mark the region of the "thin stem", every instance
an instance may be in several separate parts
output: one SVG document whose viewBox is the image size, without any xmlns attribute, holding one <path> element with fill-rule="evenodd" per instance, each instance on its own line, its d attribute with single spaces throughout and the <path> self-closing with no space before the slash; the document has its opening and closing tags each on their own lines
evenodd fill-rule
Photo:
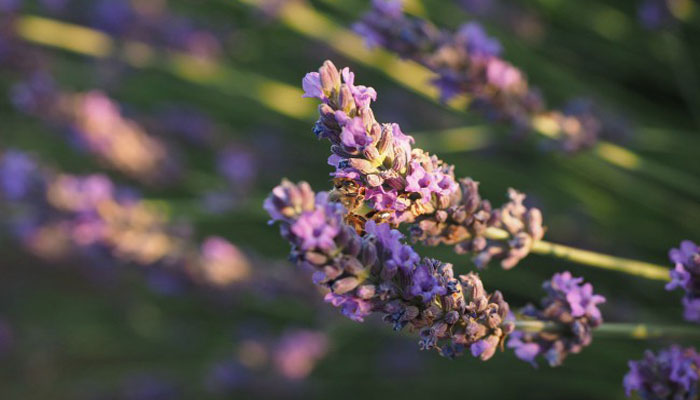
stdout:
<svg viewBox="0 0 700 400">
<path fill-rule="evenodd" d="M 670 280 L 668 268 L 660 265 L 608 255 L 587 250 L 584 250 L 545 241 L 536 241 L 531 248 L 532 253 L 550 256 L 563 259 L 585 265 L 612 270 L 618 271 L 651 279 L 666 281 Z M 488 238 L 496 240 L 505 240 L 509 238 L 509 234 L 505 231 L 500 229 L 489 228 L 486 234 Z"/>
<path fill-rule="evenodd" d="M 643 340 L 661 338 L 700 338 L 700 327 L 690 326 L 672 325 L 637 324 L 631 323 L 605 323 L 595 329 L 595 333 L 596 337 L 609 337 L 613 338 L 626 337 Z M 557 331 L 561 329 L 561 325 L 551 322 L 546 322 L 535 320 L 519 320 L 515 322 L 516 330 L 528 332 Z"/>
</svg>

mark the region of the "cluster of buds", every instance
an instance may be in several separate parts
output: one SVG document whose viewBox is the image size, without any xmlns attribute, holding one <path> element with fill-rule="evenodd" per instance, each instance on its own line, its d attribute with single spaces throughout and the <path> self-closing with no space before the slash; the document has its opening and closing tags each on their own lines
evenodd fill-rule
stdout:
<svg viewBox="0 0 700 400">
<path fill-rule="evenodd" d="M 336 168 L 334 174 L 336 190 L 334 196 L 343 202 L 353 214 L 378 220 L 384 220 L 396 225 L 414 220 L 416 216 L 432 212 L 442 204 L 446 204 L 457 189 L 452 167 L 446 165 L 440 160 L 419 149 L 412 149 L 413 138 L 404 134 L 397 124 L 380 124 L 375 119 L 369 103 L 377 98 L 374 88 L 354 85 L 354 74 L 347 67 L 339 71 L 330 61 L 326 61 L 318 71 L 307 74 L 303 81 L 305 96 L 319 98 L 322 102 L 319 108 L 320 117 L 314 128 L 316 136 L 330 140 L 332 154 L 327 162 Z M 371 207 L 372 216 L 362 209 L 365 204 Z"/>
<path fill-rule="evenodd" d="M 500 57 L 501 47 L 497 40 L 489 37 L 478 24 L 471 22 L 462 26 L 455 33 L 442 30 L 426 20 L 404 15 L 400 0 L 373 0 L 373 8 L 355 26 L 355 30 L 364 37 L 369 47 L 381 46 L 401 56 L 419 63 L 435 72 L 439 76 L 432 82 L 441 92 L 442 99 L 447 100 L 458 95 L 466 95 L 470 101 L 470 108 L 481 112 L 488 117 L 509 122 L 518 130 L 545 129 L 547 134 L 556 138 L 563 151 L 572 152 L 591 147 L 603 133 L 600 118 L 591 112 L 577 114 L 547 109 L 537 89 L 530 87 L 524 73 Z"/>
<path fill-rule="evenodd" d="M 663 399 L 696 399 L 699 393 L 698 386 L 700 363 L 700 355 L 692 348 L 684 349 L 674 345 L 667 349 L 659 351 L 658 355 L 649 350 L 646 351 L 642 360 L 628 362 L 630 370 L 625 376 L 623 382 L 626 394 L 629 398 L 634 391 L 642 399 L 648 400 Z"/>
<path fill-rule="evenodd" d="M 360 321 L 372 313 L 378 313 L 397 330 L 405 328 L 420 332 L 420 349 L 437 349 L 443 356 L 454 357 L 468 349 L 483 360 L 489 359 L 513 329 L 513 323 L 507 319 L 509 308 L 500 293 L 487 294 L 478 276 L 474 273 L 455 278 L 451 265 L 427 258 L 421 259 L 412 247 L 402 241 L 403 235 L 386 223 L 367 221 L 361 234 L 344 220 L 347 210 L 340 203 L 332 201 L 328 193 L 322 192 L 315 195 L 307 183 L 294 184 L 284 180 L 266 200 L 264 206 L 274 222 L 279 222 L 282 235 L 292 244 L 291 260 L 312 272 L 313 281 L 326 291 L 325 300 L 340 309 L 349 318 Z"/>
<path fill-rule="evenodd" d="M 345 220 L 361 233 L 367 221 L 386 222 L 396 226 L 402 223 L 411 223 L 411 237 L 431 245 L 442 243 L 454 245 L 458 251 L 472 253 L 478 266 L 483 267 L 493 258 L 501 259 L 504 268 L 511 268 L 528 253 L 533 243 L 543 238 L 542 217 L 539 210 L 523 206 L 524 196 L 513 190 L 509 194 L 511 200 L 500 209 L 492 210 L 489 202 L 480 199 L 477 183 L 469 179 L 457 183 L 454 176 L 454 167 L 418 148 L 413 148 L 413 138 L 404 134 L 396 123 L 381 124 L 376 121 L 370 105 L 377 93 L 371 87 L 355 86 L 355 76 L 347 67 L 339 71 L 329 60 L 318 71 L 307 74 L 303 81 L 305 96 L 319 98 L 322 102 L 319 108 L 320 117 L 313 129 L 318 137 L 327 139 L 332 143 L 329 164 L 335 167 L 334 176 L 335 189 L 330 194 L 331 200 L 340 202 L 349 210 Z M 506 235 L 492 241 L 485 237 L 487 228 L 497 228 Z"/>
<path fill-rule="evenodd" d="M 517 357 L 535 365 L 535 358 L 541 354 L 548 362 L 550 366 L 557 366 L 561 364 L 568 354 L 579 352 L 592 341 L 592 330 L 602 324 L 603 320 L 598 305 L 606 301 L 604 297 L 593 293 L 593 286 L 589 283 L 583 284 L 583 278 L 574 278 L 569 271 L 555 274 L 550 281 L 546 281 L 543 286 L 548 295 L 542 300 L 541 309 L 529 304 L 519 312 L 525 318 L 531 318 L 545 324 L 545 328 L 535 332 L 520 330 L 513 332 L 507 346 L 513 348 Z"/>
<path fill-rule="evenodd" d="M 501 266 L 506 269 L 512 268 L 522 259 L 528 255 L 534 242 L 542 239 L 545 231 L 542 225 L 542 215 L 539 209 L 526 207 L 523 203 L 526 196 L 511 188 L 508 193 L 510 201 L 498 209 L 493 210 L 489 201 L 480 198 L 477 182 L 467 178 L 460 180 L 460 189 L 459 196 L 455 196 L 449 207 L 421 217 L 411 227 L 410 231 L 413 240 L 429 245 L 445 244 L 454 246 L 455 250 L 461 254 L 469 253 L 474 255 L 473 260 L 477 268 L 484 268 L 494 258 L 500 259 Z M 498 228 L 508 235 L 506 240 L 489 240 L 488 228 Z"/>
<path fill-rule="evenodd" d="M 666 290 L 673 290 L 677 288 L 682 288 L 686 292 L 682 300 L 684 308 L 684 318 L 689 321 L 696 322 L 700 322 L 700 249 L 693 241 L 688 240 L 681 242 L 679 248 L 670 249 L 669 256 L 675 267 L 670 271 L 671 281 L 666 286 Z"/>
</svg>

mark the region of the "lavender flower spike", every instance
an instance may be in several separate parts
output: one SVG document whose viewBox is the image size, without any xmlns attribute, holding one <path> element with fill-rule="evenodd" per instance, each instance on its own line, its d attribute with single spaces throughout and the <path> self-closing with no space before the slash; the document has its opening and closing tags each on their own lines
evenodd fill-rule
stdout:
<svg viewBox="0 0 700 400">
<path fill-rule="evenodd" d="M 273 220 L 280 223 L 281 234 L 292 244 L 291 259 L 300 266 L 311 271 L 313 281 L 326 291 L 325 300 L 341 310 L 344 315 L 356 321 L 361 321 L 372 313 L 378 313 L 398 331 L 407 326 L 412 331 L 420 331 L 420 349 L 437 349 L 443 356 L 452 357 L 462 354 L 466 350 L 483 360 L 489 359 L 513 329 L 513 323 L 506 320 L 510 308 L 499 292 L 487 294 L 479 277 L 473 273 L 455 278 L 451 265 L 436 260 L 419 257 L 412 248 L 402 241 L 403 235 L 386 224 L 369 220 L 359 231 L 345 221 L 348 216 L 347 209 L 324 192 L 314 194 L 306 183 L 295 184 L 285 181 L 265 200 L 265 207 Z"/>
<path fill-rule="evenodd" d="M 623 384 L 627 396 L 630 397 L 634 391 L 641 398 L 646 400 L 667 399 L 689 400 L 696 399 L 699 393 L 698 386 L 700 363 L 700 355 L 692 348 L 684 349 L 675 345 L 656 354 L 647 349 L 642 360 L 629 362 L 630 371 L 624 377 Z"/>
<path fill-rule="evenodd" d="M 675 266 L 670 273 L 671 281 L 666 286 L 666 290 L 673 290 L 677 288 L 681 288 L 686 292 L 682 300 L 684 308 L 684 318 L 689 321 L 700 323 L 700 248 L 692 241 L 686 240 L 680 243 L 679 248 L 670 249 L 669 257 Z"/>
<path fill-rule="evenodd" d="M 589 283 L 583 284 L 583 278 L 575 278 L 568 271 L 554 275 L 551 280 L 544 283 L 543 287 L 548 295 L 543 299 L 541 309 L 530 304 L 520 311 L 523 316 L 536 319 L 552 326 L 538 332 L 514 331 L 508 343 L 508 347 L 513 348 L 518 358 L 536 365 L 535 358 L 542 354 L 551 366 L 559 366 L 569 353 L 577 353 L 592 342 L 592 330 L 602 324 L 603 320 L 598 305 L 606 301 L 604 297 L 593 293 L 593 286 Z"/>
<path fill-rule="evenodd" d="M 483 267 L 493 258 L 499 258 L 504 268 L 512 268 L 517 262 L 528 254 L 533 243 L 543 237 L 542 217 L 539 210 L 523 206 L 524 196 L 513 189 L 509 193 L 510 201 L 499 210 L 491 210 L 490 203 L 481 201 L 475 181 L 465 180 L 458 184 L 454 175 L 454 167 L 414 146 L 413 138 L 403 133 L 397 124 L 376 122 L 370 103 L 377 98 L 373 88 L 355 84 L 355 75 L 347 67 L 339 71 L 332 62 L 326 61 L 318 71 L 307 74 L 302 83 L 306 96 L 320 99 L 319 118 L 314 127 L 315 135 L 331 142 L 331 155 L 327 162 L 336 169 L 333 173 L 335 189 L 331 193 L 331 198 L 344 204 L 359 230 L 363 229 L 365 221 L 386 222 L 396 226 L 402 223 L 418 223 L 411 230 L 411 238 L 431 244 L 445 243 L 456 245 L 458 250 L 473 253 L 478 266 Z M 484 236 L 488 227 L 501 228 L 509 233 L 506 241 L 488 242 Z M 492 48 L 494 43 L 482 43 L 487 48 Z M 476 32 L 475 27 L 466 30 Z"/>
<path fill-rule="evenodd" d="M 480 112 L 487 117 L 510 123 L 516 131 L 545 129 L 557 139 L 557 143 L 562 150 L 570 153 L 592 147 L 603 134 L 612 134 L 616 129 L 609 123 L 603 125 L 605 114 L 589 109 L 575 114 L 566 110 L 551 110 L 546 107 L 538 89 L 531 87 L 524 73 L 500 57 L 501 47 L 497 40 L 488 36 L 481 26 L 474 22 L 467 23 L 454 32 L 439 29 L 429 21 L 403 14 L 400 9 L 383 0 L 374 0 L 372 9 L 364 15 L 354 28 L 357 33 L 364 37 L 368 47 L 381 46 L 403 58 L 417 62 L 434 72 L 438 76 L 431 82 L 441 91 L 441 98 L 444 102 L 457 95 L 465 95 L 469 100 L 469 109 Z"/>
</svg>

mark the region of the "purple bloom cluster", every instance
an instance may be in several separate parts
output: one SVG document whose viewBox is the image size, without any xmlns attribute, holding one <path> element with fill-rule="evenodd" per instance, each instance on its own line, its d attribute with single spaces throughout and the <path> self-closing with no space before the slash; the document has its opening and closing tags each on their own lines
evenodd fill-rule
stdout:
<svg viewBox="0 0 700 400">
<path fill-rule="evenodd" d="M 542 300 L 541 309 L 529 304 L 519 312 L 526 318 L 532 318 L 550 325 L 538 332 L 518 331 L 513 332 L 507 346 L 513 348 L 517 357 L 535 365 L 535 358 L 541 354 L 548 362 L 550 366 L 557 366 L 561 364 L 568 354 L 580 352 L 582 348 L 589 345 L 592 340 L 592 330 L 601 324 L 603 320 L 598 305 L 606 301 L 604 297 L 593 293 L 593 286 L 589 283 L 583 283 L 583 278 L 573 277 L 569 271 L 555 274 L 550 281 L 546 281 L 543 286 L 548 295 Z"/>
<path fill-rule="evenodd" d="M 330 193 L 331 199 L 340 201 L 357 220 L 359 230 L 363 229 L 364 221 L 388 222 L 395 226 L 404 223 L 416 223 L 411 229 L 413 239 L 423 241 L 429 244 L 445 243 L 456 245 L 458 250 L 472 252 L 479 266 L 484 266 L 493 258 L 501 258 L 504 268 L 510 268 L 527 255 L 533 243 L 543 238 L 542 218 L 540 210 L 523 206 L 524 196 L 513 190 L 509 194 L 511 200 L 500 209 L 492 210 L 489 202 L 480 200 L 476 183 L 467 179 L 458 184 L 454 176 L 454 167 L 418 148 L 413 148 L 413 138 L 404 134 L 397 124 L 381 124 L 376 121 L 369 103 L 377 98 L 374 89 L 355 85 L 355 76 L 347 67 L 340 71 L 328 60 L 318 71 L 307 74 L 302 82 L 306 96 L 321 99 L 320 117 L 313 129 L 318 137 L 330 140 L 332 154 L 328 161 L 335 169 L 335 189 Z M 484 236 L 488 227 L 505 229 L 510 238 L 504 242 L 488 242 Z M 495 45 L 484 40 L 479 45 L 483 52 L 496 51 Z M 477 28 L 467 26 L 466 31 L 477 32 Z"/>
<path fill-rule="evenodd" d="M 373 88 L 355 84 L 354 74 L 347 67 L 339 71 L 330 61 L 326 61 L 318 71 L 307 74 L 303 80 L 304 96 L 319 98 L 322 102 L 319 108 L 320 118 L 313 129 L 318 137 L 330 140 L 332 154 L 327 162 L 337 169 L 332 175 L 336 178 L 336 185 L 342 192 L 350 187 L 362 189 L 360 193 L 353 193 L 353 201 L 343 202 L 352 211 L 364 201 L 380 214 L 388 214 L 386 219 L 395 224 L 412 220 L 415 216 L 433 209 L 440 203 L 445 203 L 457 190 L 452 167 L 421 150 L 412 148 L 413 138 L 404 134 L 397 124 L 381 124 L 376 121 L 370 105 L 371 101 L 376 100 L 376 92 Z"/>
<path fill-rule="evenodd" d="M 17 150 L 8 150 L 0 155 L 0 204 L 7 210 L 4 220 L 19 242 L 28 250 L 37 255 L 48 259 L 85 258 L 99 265 L 126 264 L 131 263 L 152 267 L 161 267 L 196 283 L 221 287 L 247 279 L 251 271 L 250 263 L 246 256 L 232 244 L 220 237 L 207 237 L 201 247 L 192 245 L 189 236 L 189 228 L 170 223 L 162 211 L 144 201 L 131 190 L 115 185 L 106 175 L 94 174 L 81 176 L 59 173 L 42 166 L 30 156 Z"/>
<path fill-rule="evenodd" d="M 473 22 L 465 24 L 454 33 L 441 30 L 426 20 L 407 16 L 401 12 L 400 3 L 395 1 L 374 0 L 372 9 L 355 26 L 355 30 L 364 37 L 369 46 L 381 46 L 405 58 L 418 62 L 435 72 L 439 76 L 432 82 L 441 92 L 443 101 L 461 94 L 467 95 L 470 100 L 470 108 L 482 111 L 486 116 L 510 122 L 518 131 L 524 129 L 546 129 L 550 136 L 556 136 L 562 149 L 568 152 L 574 152 L 594 145 L 603 132 L 599 117 L 591 113 L 578 115 L 547 109 L 537 89 L 529 87 L 526 77 L 522 71 L 499 57 L 501 47 L 497 40 L 489 37 L 479 25 Z"/>
<path fill-rule="evenodd" d="M 514 327 L 506 318 L 510 309 L 498 291 L 488 295 L 477 275 L 472 273 L 455 279 L 451 265 L 430 259 L 421 259 L 412 248 L 402 241 L 403 235 L 386 224 L 367 221 L 361 234 L 345 222 L 347 210 L 339 203 L 331 201 L 329 195 L 323 191 L 315 195 L 307 183 L 294 184 L 284 180 L 265 201 L 264 206 L 274 222 L 279 222 L 282 235 L 292 244 L 292 259 L 299 265 L 313 272 L 313 281 L 327 291 L 325 300 L 340 309 L 344 315 L 359 322 L 374 312 L 379 312 L 397 331 L 407 326 L 412 330 L 420 331 L 420 349 L 438 349 L 443 356 L 454 357 L 468 348 L 473 355 L 485 360 L 491 357 Z"/>
<path fill-rule="evenodd" d="M 700 355 L 692 348 L 685 349 L 674 345 L 667 349 L 663 349 L 656 354 L 649 350 L 645 351 L 644 358 L 638 361 L 629 361 L 630 371 L 625 375 L 623 383 L 627 397 L 635 393 L 642 399 L 647 400 L 668 399 L 687 400 L 696 399 L 699 393 L 698 386 L 700 363 Z"/>
<path fill-rule="evenodd" d="M 700 322 L 700 248 L 693 242 L 689 240 L 685 240 L 680 244 L 679 248 L 670 249 L 669 256 L 675 266 L 670 273 L 671 281 L 666 286 L 666 290 L 682 289 L 686 292 L 682 300 L 684 308 L 684 318 L 689 321 L 696 322 Z"/>
</svg>

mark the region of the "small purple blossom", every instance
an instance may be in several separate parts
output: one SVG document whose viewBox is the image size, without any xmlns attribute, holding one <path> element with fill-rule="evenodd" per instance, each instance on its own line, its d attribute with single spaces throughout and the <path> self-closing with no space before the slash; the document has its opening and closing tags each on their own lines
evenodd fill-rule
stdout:
<svg viewBox="0 0 700 400">
<path fill-rule="evenodd" d="M 302 214 L 295 223 L 291 227 L 291 231 L 300 239 L 300 248 L 304 250 L 310 250 L 316 248 L 324 250 L 331 250 L 334 246 L 334 238 L 339 232 L 339 227 L 328 224 L 325 213 L 321 209 Z"/>
<path fill-rule="evenodd" d="M 403 12 L 403 0 L 372 0 L 372 6 L 388 17 L 397 18 L 401 17 Z"/>
<path fill-rule="evenodd" d="M 370 303 L 361 299 L 355 298 L 349 295 L 339 295 L 332 293 L 327 293 L 323 300 L 330 303 L 334 306 L 340 308 L 343 315 L 352 320 L 358 322 L 363 322 L 365 317 L 366 317 L 372 312 L 372 307 Z"/>
<path fill-rule="evenodd" d="M 340 134 L 341 143 L 350 151 L 359 151 L 372 144 L 373 139 L 367 134 L 362 119 L 357 117 L 351 119 L 345 124 L 342 126 L 342 130 Z"/>
<path fill-rule="evenodd" d="M 474 22 L 470 22 L 461 26 L 456 34 L 457 39 L 464 41 L 468 52 L 473 55 L 482 57 L 497 56 L 501 53 L 501 46 L 498 40 L 493 38 L 489 37 L 480 24 Z"/>
<path fill-rule="evenodd" d="M 9 150 L 4 153 L 0 159 L 0 194 L 10 200 L 18 200 L 26 196 L 31 189 L 32 184 L 36 182 L 36 174 L 38 167 L 34 161 L 25 153 L 15 150 Z"/>
<path fill-rule="evenodd" d="M 535 332 L 519 331 L 512 335 L 508 343 L 508 348 L 513 348 L 517 357 L 534 365 L 536 356 L 542 355 L 551 366 L 560 366 L 568 354 L 579 352 L 592 341 L 592 330 L 603 322 L 601 313 L 597 306 L 605 301 L 604 297 L 593 293 L 593 289 L 591 283 L 584 283 L 582 278 L 573 277 L 570 272 L 566 271 L 554 275 L 550 280 L 545 282 L 543 287 L 547 293 L 540 308 L 529 305 L 522 309 L 521 314 L 528 317 L 556 326 L 555 330 L 551 331 Z"/>
<path fill-rule="evenodd" d="M 664 349 L 655 354 L 647 349 L 642 360 L 628 362 L 630 370 L 624 377 L 623 384 L 627 396 L 630 397 L 634 391 L 643 399 L 689 399 L 696 398 L 698 394 L 698 370 L 700 366 L 700 355 L 692 348 L 684 349 L 675 345 L 667 349 Z"/>
<path fill-rule="evenodd" d="M 425 304 L 432 301 L 435 296 L 441 296 L 446 294 L 446 288 L 440 285 L 433 271 L 431 271 L 431 266 L 426 264 L 420 264 L 413 273 L 409 293 L 413 296 L 420 297 Z"/>
<path fill-rule="evenodd" d="M 304 94 L 302 97 L 317 98 L 323 100 L 325 97 L 321 84 L 320 80 L 320 76 L 318 72 L 310 72 L 303 78 L 302 83 Z"/>
<path fill-rule="evenodd" d="M 413 162 L 411 165 L 411 173 L 405 177 L 407 182 L 406 191 L 420 194 L 424 202 L 428 202 L 431 200 L 433 192 L 437 191 L 437 186 L 434 180 L 434 176 L 426 171 L 418 162 Z"/>
</svg>

